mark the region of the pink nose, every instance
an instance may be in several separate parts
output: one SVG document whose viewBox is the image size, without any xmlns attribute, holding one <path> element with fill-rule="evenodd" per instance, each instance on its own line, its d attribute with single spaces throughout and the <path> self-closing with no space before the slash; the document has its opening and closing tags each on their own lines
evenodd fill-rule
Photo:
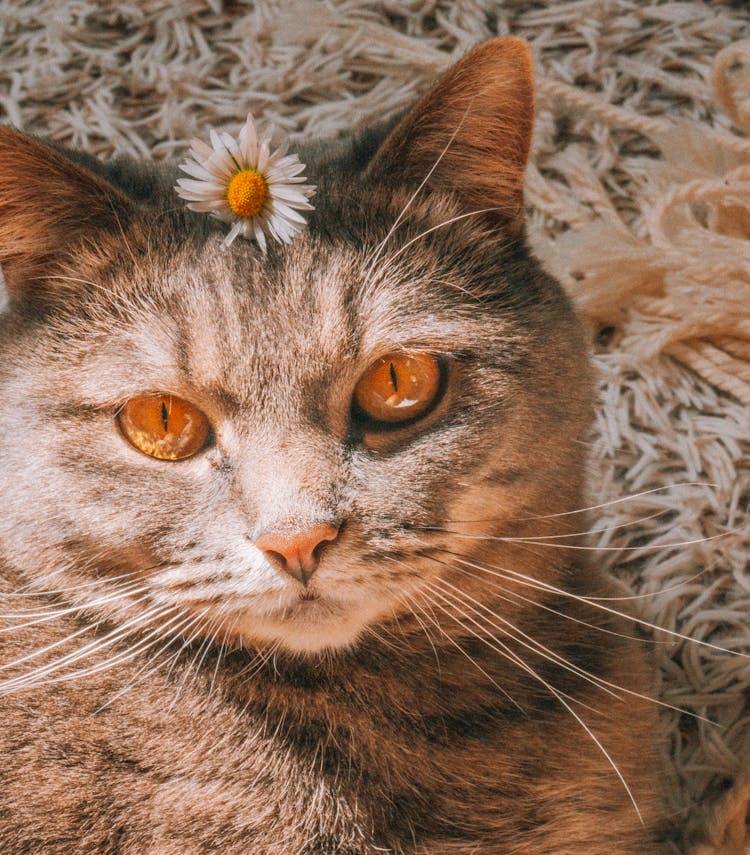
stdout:
<svg viewBox="0 0 750 855">
<path fill-rule="evenodd" d="M 339 527 L 323 524 L 295 533 L 271 532 L 262 534 L 256 541 L 256 546 L 264 552 L 266 556 L 273 564 L 299 581 L 306 585 L 317 568 L 323 550 L 328 543 L 334 541 L 339 533 Z"/>
</svg>

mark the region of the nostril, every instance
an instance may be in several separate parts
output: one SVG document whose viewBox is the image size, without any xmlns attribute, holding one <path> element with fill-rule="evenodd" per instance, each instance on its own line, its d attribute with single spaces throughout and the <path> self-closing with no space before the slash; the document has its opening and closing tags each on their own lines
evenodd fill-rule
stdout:
<svg viewBox="0 0 750 855">
<path fill-rule="evenodd" d="M 333 540 L 323 540 L 313 548 L 312 553 L 313 562 L 317 565 L 319 562 L 323 552 L 332 544 Z"/>
<path fill-rule="evenodd" d="M 256 539 L 255 544 L 277 568 L 306 584 L 317 568 L 324 549 L 338 538 L 340 527 L 328 524 L 320 524 L 304 530 L 294 532 L 282 531 L 265 532 Z"/>
<path fill-rule="evenodd" d="M 263 551 L 266 556 L 275 566 L 284 571 L 288 571 L 288 565 L 287 560 L 282 553 L 268 549 L 264 549 Z"/>
</svg>

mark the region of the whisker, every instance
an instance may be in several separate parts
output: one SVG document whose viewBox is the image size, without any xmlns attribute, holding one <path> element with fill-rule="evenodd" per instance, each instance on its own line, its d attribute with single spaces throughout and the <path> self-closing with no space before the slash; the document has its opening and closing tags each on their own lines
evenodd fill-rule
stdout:
<svg viewBox="0 0 750 855">
<path fill-rule="evenodd" d="M 205 609 L 197 615 L 195 623 L 196 627 L 195 631 L 187 637 L 182 645 L 172 658 L 166 676 L 170 676 L 179 658 L 187 647 L 193 644 L 199 637 L 206 634 L 209 629 L 213 627 L 213 622 L 204 625 L 203 620 L 210 611 L 210 607 Z"/>
<path fill-rule="evenodd" d="M 684 714 L 713 725 L 717 724 L 709 719 L 648 695 L 643 694 L 611 682 L 572 662 L 568 659 L 527 634 L 511 622 L 494 612 L 484 604 L 444 579 L 439 579 L 440 583 L 449 587 L 463 597 L 461 601 L 466 607 L 470 609 L 467 599 L 491 616 L 502 623 L 503 627 L 497 625 L 493 621 L 489 621 L 490 625 L 502 631 L 504 626 L 510 630 L 510 636 L 519 643 L 546 659 L 562 666 L 608 694 L 621 700 L 623 699 L 615 692 L 622 692 L 638 699 Z M 533 648 L 527 645 L 518 637 L 511 633 L 516 633 L 531 643 Z"/>
<path fill-rule="evenodd" d="M 732 535 L 742 533 L 741 529 L 732 529 L 705 537 L 663 544 L 659 544 L 635 546 L 590 546 L 571 544 L 560 544 L 529 537 L 511 537 L 495 535 L 472 535 L 446 529 L 428 527 L 424 530 L 447 534 L 464 539 L 536 545 L 556 549 L 565 549 L 583 551 L 604 552 L 608 551 L 617 552 L 652 552 L 705 543 Z"/>
<path fill-rule="evenodd" d="M 642 815 L 630 787 L 613 759 L 599 739 L 581 717 L 565 699 L 568 695 L 558 690 L 512 652 L 504 656 L 514 662 L 547 689 L 574 718 L 592 740 L 616 774 L 629 798 L 641 823 L 645 825 Z M 501 652 L 487 639 L 482 635 L 471 632 L 477 639 L 497 652 Z M 466 631 L 472 632 L 448 610 L 440 609 Z M 462 612 L 466 618 L 481 628 L 482 627 Z M 434 592 L 439 596 L 440 592 Z"/>
<path fill-rule="evenodd" d="M 577 531 L 533 536 L 524 536 L 512 539 L 512 542 L 537 543 L 544 545 L 549 541 L 570 538 L 589 537 L 593 535 L 602 534 L 642 524 L 658 517 L 666 513 L 672 512 L 673 508 L 664 508 L 651 514 L 614 525 L 601 528 L 589 529 Z M 435 531 L 441 533 L 448 533 L 457 534 L 459 533 L 436 527 L 425 527 L 424 531 Z M 493 537 L 489 535 L 472 535 L 480 539 Z M 588 548 L 601 549 L 605 548 L 597 546 Z M 609 547 L 617 549 L 619 547 Z"/>
<path fill-rule="evenodd" d="M 374 250 L 370 262 L 365 258 L 365 263 L 369 265 L 363 278 L 365 284 L 369 283 L 369 278 L 382 251 L 402 221 L 414 201 L 425 186 L 433 174 L 454 141 L 471 109 L 473 102 L 473 98 L 467 106 L 466 110 L 452 133 L 445 146 L 430 169 L 407 201 L 383 240 Z"/>
<path fill-rule="evenodd" d="M 222 616 L 219 614 L 212 619 L 204 629 L 204 638 L 193 657 L 186 667 L 182 678 L 169 705 L 168 710 L 172 710 L 177 702 L 188 681 L 192 676 L 193 680 L 199 674 L 206 657 L 221 630 L 221 622 Z M 215 626 L 216 628 L 212 635 L 208 635 Z"/>
<path fill-rule="evenodd" d="M 596 529 L 590 529 L 574 532 L 569 532 L 557 534 L 530 536 L 523 538 L 529 542 L 534 542 L 538 541 L 543 542 L 554 539 L 558 539 L 589 536 L 606 533 L 636 526 L 645 523 L 671 511 L 671 508 L 664 508 L 649 515 L 629 520 L 623 523 Z"/>
<path fill-rule="evenodd" d="M 61 646 L 82 635 L 96 630 L 105 621 L 102 619 L 92 624 L 83 627 L 61 639 L 36 650 L 10 663 L 5 663 L 0 666 L 0 670 L 13 667 L 20 664 L 43 655 L 47 652 Z M 4 682 L 0 681 L 0 693 L 1 695 Z"/>
<path fill-rule="evenodd" d="M 34 626 L 78 612 L 89 610 L 93 607 L 103 605 L 143 593 L 151 589 L 147 586 L 138 587 L 134 586 L 123 591 L 121 590 L 76 606 L 59 608 L 52 612 L 43 612 L 40 617 L 35 613 L 24 613 L 23 616 L 28 617 L 32 616 L 36 618 L 25 623 L 0 628 L 0 634 L 19 630 Z M 9 613 L 4 615 L 0 615 L 0 619 L 12 618 L 15 613 Z"/>
<path fill-rule="evenodd" d="M 93 558 L 81 565 L 72 564 L 64 565 L 53 571 L 46 573 L 42 579 L 32 579 L 14 591 L 2 594 L 2 599 L 43 597 L 47 596 L 58 597 L 66 593 L 115 582 L 135 576 L 140 576 L 160 569 L 164 566 L 161 563 L 125 573 L 93 579 L 73 585 L 47 589 L 36 588 L 35 586 L 43 581 L 48 581 L 51 577 L 68 572 L 72 569 L 84 570 L 96 566 L 98 561 L 104 559 L 108 555 L 108 551 L 103 551 Z"/>
<path fill-rule="evenodd" d="M 4 693 L 18 684 L 29 682 L 35 682 L 38 677 L 50 673 L 76 661 L 91 652 L 109 646 L 144 625 L 148 625 L 155 617 L 163 614 L 161 605 L 133 618 L 125 623 L 117 627 L 101 638 L 96 639 L 56 660 L 27 673 L 0 683 L 0 693 Z M 93 625 L 70 635 L 62 640 L 35 651 L 11 662 L 0 665 L 0 670 L 11 668 L 35 658 L 67 641 L 88 629 L 96 629 L 105 619 L 98 621 Z"/>
<path fill-rule="evenodd" d="M 442 588 L 444 594 L 454 599 L 478 617 L 486 621 L 488 625 L 502 632 L 526 649 L 582 678 L 618 700 L 623 699 L 609 687 L 613 685 L 574 664 L 564 657 L 537 641 L 521 630 L 509 620 L 498 615 L 479 601 L 464 592 L 444 579 L 433 580 L 436 585 Z M 445 590 L 446 587 L 452 590 Z"/>
<path fill-rule="evenodd" d="M 484 635 L 473 633 L 476 638 L 514 664 L 537 679 L 541 679 L 537 672 L 504 642 L 493 633 L 489 632 L 489 627 L 482 624 L 477 619 L 464 611 L 459 604 L 450 600 L 438 588 L 431 588 L 429 583 L 426 584 L 433 595 L 437 596 L 447 605 L 459 611 L 463 617 L 480 630 Z M 580 700 L 558 689 L 559 692 L 570 700 L 598 715 L 600 711 Z M 454 617 L 449 610 L 448 613 L 437 604 L 435 605 L 448 615 Z M 512 638 L 509 634 L 505 633 L 506 637 Z"/>
<path fill-rule="evenodd" d="M 371 636 L 377 640 L 379 644 L 381 644 L 397 654 L 401 654 L 404 649 L 404 645 L 398 646 L 394 642 L 386 640 L 381 633 L 386 628 L 384 627 L 380 628 L 381 632 L 380 633 L 374 626 L 367 626 L 365 629 L 365 633 Z M 395 614 L 392 618 L 396 621 Z"/>
<path fill-rule="evenodd" d="M 417 241 L 439 229 L 464 219 L 481 214 L 490 212 L 504 210 L 498 206 L 493 206 L 487 208 L 475 210 L 452 217 L 437 224 L 423 231 L 400 247 L 395 253 L 389 256 L 389 260 L 393 262 Z"/>
<path fill-rule="evenodd" d="M 44 281 L 57 281 L 70 282 L 76 284 L 83 284 L 109 293 L 110 289 L 106 288 L 100 283 L 90 280 L 72 276 L 59 274 L 54 275 L 49 274 L 44 277 Z"/>
<path fill-rule="evenodd" d="M 629 640 L 658 645 L 668 643 L 655 639 L 648 639 L 620 632 L 588 622 L 582 619 L 553 608 L 529 597 L 524 596 L 516 591 L 512 591 L 496 582 L 485 581 L 484 584 L 495 590 L 503 592 L 502 600 L 515 604 L 519 601 L 529 604 L 562 618 L 602 633 Z M 433 556 L 424 556 L 438 562 L 451 569 L 465 574 L 472 578 L 477 579 L 475 575 L 470 573 L 467 568 L 441 562 Z M 455 552 L 447 554 L 455 556 Z"/>
<path fill-rule="evenodd" d="M 466 560 L 464 556 L 445 550 L 443 551 L 456 558 L 459 562 L 489 574 L 536 590 L 552 592 L 571 599 L 582 602 L 641 625 L 653 630 L 663 632 L 676 638 L 715 650 L 722 653 L 728 653 L 750 659 L 750 655 L 736 651 L 732 651 L 701 639 L 694 638 L 610 607 L 603 605 L 600 599 L 581 596 L 509 569 L 493 565 L 485 567 Z M 499 573 L 494 571 L 503 571 Z"/>
<path fill-rule="evenodd" d="M 77 584 L 56 588 L 43 589 L 34 587 L 56 576 L 74 569 L 75 565 L 68 564 L 51 571 L 38 579 L 32 579 L 14 590 L 0 595 L 4 599 L 32 599 L 36 597 L 53 597 L 69 591 L 76 591 L 97 586 L 102 584 L 102 579 L 92 579 L 87 582 L 81 582 Z M 116 576 L 110 576 L 106 577 L 106 582 L 115 582 L 147 571 L 135 570 L 129 573 L 121 573 Z M 84 565 L 81 569 L 85 569 L 89 565 Z"/>
<path fill-rule="evenodd" d="M 182 623 L 177 626 L 178 633 L 190 620 L 183 615 L 176 614 L 165 623 L 160 624 L 142 638 L 135 644 L 109 658 L 87 668 L 72 672 L 44 681 L 42 685 L 59 683 L 94 675 L 134 658 L 162 641 L 164 637 L 164 630 L 182 618 Z M 160 614 L 146 624 L 131 631 L 125 637 L 163 618 L 165 614 Z M 35 680 L 34 685 L 39 683 Z"/>
<path fill-rule="evenodd" d="M 97 714 L 113 704 L 121 697 L 149 677 L 156 671 L 164 665 L 160 661 L 145 673 L 143 673 L 146 668 L 157 660 L 177 639 L 179 635 L 198 625 L 196 632 L 185 640 L 182 646 L 173 654 L 167 674 L 171 673 L 174 664 L 185 649 L 195 638 L 200 631 L 200 622 L 207 610 L 197 615 L 187 626 L 180 627 L 173 631 L 164 646 L 158 651 L 137 671 L 129 684 L 121 689 L 93 712 Z"/>
<path fill-rule="evenodd" d="M 250 663 L 241 670 L 240 675 L 244 677 L 240 685 L 246 685 L 260 670 L 266 666 L 269 661 L 277 652 L 280 647 L 280 641 L 276 641 L 270 647 L 257 651 L 256 655 Z"/>
<path fill-rule="evenodd" d="M 217 656 L 216 664 L 213 671 L 209 687 L 209 696 L 213 693 L 215 682 L 217 678 L 222 658 L 224 654 L 226 645 L 229 637 L 236 626 L 240 616 L 238 612 L 231 626 L 225 629 L 223 638 Z"/>
<path fill-rule="evenodd" d="M 502 686 L 453 638 L 441 627 L 438 621 L 433 617 L 432 622 L 441 635 L 465 657 L 501 694 L 523 714 L 527 713 L 523 708 L 509 692 Z M 426 618 L 428 617 L 426 612 L 422 611 Z M 435 655 L 437 656 L 437 652 L 435 649 Z"/>
<path fill-rule="evenodd" d="M 36 658 L 41 655 L 64 644 L 68 641 L 90 630 L 95 629 L 100 625 L 106 621 L 106 618 L 100 618 L 95 623 L 85 626 L 62 639 L 45 646 L 13 661 L 8 663 L 4 663 L 0 665 L 0 671 L 17 666 L 31 659 Z M 145 601 L 146 597 L 136 600 L 134 604 L 138 604 Z"/>
<path fill-rule="evenodd" d="M 449 524 L 507 521 L 520 522 L 550 519 L 569 516 L 609 507 L 637 499 L 667 490 L 671 490 L 680 487 L 709 487 L 717 489 L 721 486 L 713 482 L 702 482 L 694 481 L 660 486 L 605 502 L 575 509 L 570 511 L 524 517 L 502 517 L 468 520 L 447 520 Z"/>
<path fill-rule="evenodd" d="M 476 302 L 480 304 L 484 302 L 481 296 L 475 294 L 457 283 L 447 279 L 440 279 L 429 277 L 429 283 L 432 284 L 442 285 L 451 288 L 464 294 Z"/>
<path fill-rule="evenodd" d="M 402 606 L 413 616 L 424 633 L 434 653 L 438 677 L 440 678 L 442 671 L 439 655 L 431 634 L 420 618 L 418 612 L 422 614 L 426 621 L 429 621 L 429 617 L 416 601 L 416 600 L 404 592 L 398 599 Z"/>
<path fill-rule="evenodd" d="M 1 594 L 2 599 L 29 599 L 47 597 L 58 597 L 62 594 L 118 582 L 124 579 L 140 575 L 145 571 L 140 570 L 109 577 L 105 579 L 99 578 L 75 585 L 51 589 L 34 589 L 31 582 L 19 588 L 15 591 Z M 52 604 L 45 606 L 40 604 L 20 611 L 31 611 L 37 608 L 57 608 Z M 52 575 L 71 569 L 67 567 L 54 571 Z"/>
</svg>

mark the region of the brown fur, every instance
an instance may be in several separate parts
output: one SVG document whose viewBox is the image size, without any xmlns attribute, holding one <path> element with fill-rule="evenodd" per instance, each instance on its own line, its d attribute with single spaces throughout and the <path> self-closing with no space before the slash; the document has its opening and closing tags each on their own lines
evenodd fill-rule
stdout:
<svg viewBox="0 0 750 855">
<path fill-rule="evenodd" d="M 52 269 L 73 245 L 93 240 L 106 229 L 106 224 L 118 222 L 125 227 L 131 206 L 129 200 L 112 185 L 74 163 L 66 156 L 35 140 L 26 138 L 20 146 L 17 132 L 7 127 L 0 127 L 0 235 L 3 269 L 7 286 L 11 289 L 29 287 Z"/>
<path fill-rule="evenodd" d="M 262 257 L 248 243 L 218 250 L 220 226 L 175 206 L 170 177 L 129 163 L 65 162 L 66 155 L 6 129 L 0 136 L 0 256 L 11 284 L 9 308 L 0 317 L 0 483 L 7 511 L 0 520 L 0 565 L 3 571 L 0 706 L 0 850 L 4 853 L 228 853 L 240 855 L 534 855 L 659 853 L 664 829 L 658 794 L 658 736 L 649 672 L 633 626 L 584 598 L 612 596 L 614 583 L 572 549 L 550 548 L 542 538 L 574 546 L 585 523 L 583 504 L 583 449 L 592 404 L 583 334 L 559 286 L 542 273 L 524 244 L 518 213 L 532 121 L 530 62 L 524 43 L 504 38 L 478 47 L 445 76 L 394 129 L 382 129 L 337 148 L 311 145 L 304 154 L 319 190 L 307 235 Z M 441 354 L 449 367 L 443 399 L 420 423 L 384 433 L 352 417 L 352 389 L 369 364 L 394 348 L 415 346 Z M 198 404 L 215 427 L 216 444 L 186 462 L 155 461 L 129 447 L 115 427 L 116 410 L 129 396 L 161 389 Z M 252 545 L 261 532 L 333 522 L 346 521 L 307 589 L 269 564 Z M 376 265 L 372 256 L 408 203 L 408 213 Z M 641 822 L 613 765 L 619 769 L 642 813 Z M 443 151 L 442 158 L 418 195 L 411 197 Z M 44 187 L 52 203 L 37 204 Z"/>
</svg>

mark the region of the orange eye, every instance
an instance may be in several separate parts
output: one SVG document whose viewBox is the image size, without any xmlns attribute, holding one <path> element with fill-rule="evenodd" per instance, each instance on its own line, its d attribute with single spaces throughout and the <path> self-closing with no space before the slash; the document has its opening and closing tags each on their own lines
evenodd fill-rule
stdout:
<svg viewBox="0 0 750 855">
<path fill-rule="evenodd" d="M 118 422 L 124 436 L 140 451 L 152 457 L 162 460 L 179 460 L 192 456 L 203 448 L 209 435 L 209 422 L 203 413 L 187 401 L 168 394 L 138 396 L 128 400 L 117 415 Z"/>
<path fill-rule="evenodd" d="M 378 422 L 393 424 L 409 421 L 426 413 L 437 398 L 440 391 L 442 375 L 440 363 L 433 355 L 417 351 L 393 352 L 375 362 L 358 381 L 354 394 L 355 407 L 364 415 Z"/>
</svg>

